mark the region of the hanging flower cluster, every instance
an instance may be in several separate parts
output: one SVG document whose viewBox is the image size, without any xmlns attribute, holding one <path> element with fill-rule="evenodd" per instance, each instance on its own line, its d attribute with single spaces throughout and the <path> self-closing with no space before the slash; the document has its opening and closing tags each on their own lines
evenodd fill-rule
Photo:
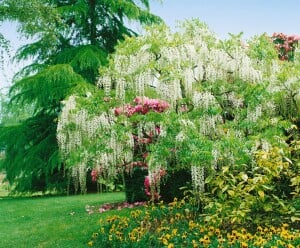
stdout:
<svg viewBox="0 0 300 248">
<path fill-rule="evenodd" d="M 161 195 L 159 193 L 160 190 L 159 187 L 161 179 L 168 173 L 164 170 L 162 169 L 157 173 L 153 173 L 151 177 L 149 176 L 151 175 L 146 176 L 144 181 L 145 193 L 149 198 L 149 199 L 156 200 L 156 201 L 160 199 Z"/>
<path fill-rule="evenodd" d="M 214 82 L 220 80 L 227 80 L 231 77 L 238 78 L 245 81 L 260 82 L 262 77 L 261 72 L 255 68 L 255 64 L 247 55 L 246 51 L 240 44 L 231 49 L 225 49 L 221 41 L 209 30 L 207 26 L 196 22 L 191 24 L 186 24 L 186 28 L 185 32 L 172 34 L 170 30 L 164 26 L 158 27 L 156 31 L 151 29 L 145 36 L 138 37 L 135 39 L 130 39 L 121 46 L 112 57 L 112 62 L 109 67 L 100 72 L 104 75 L 98 80 L 98 86 L 104 89 L 107 94 L 111 94 L 112 89 L 116 89 L 116 95 L 118 99 L 125 101 L 125 92 L 128 90 L 133 91 L 135 95 L 144 95 L 150 87 L 155 90 L 160 99 L 164 99 L 168 101 L 174 106 L 177 100 L 187 97 L 192 97 L 195 92 L 195 87 L 197 83 L 207 81 Z M 131 52 L 128 56 L 125 56 L 126 50 Z M 148 45 L 149 41 L 154 41 L 153 45 Z"/>
<path fill-rule="evenodd" d="M 97 114 L 91 115 L 87 109 L 81 108 L 77 97 L 72 95 L 63 102 L 64 106 L 58 122 L 57 131 L 57 138 L 61 156 L 64 161 L 66 166 L 69 170 L 74 186 L 76 192 L 80 190 L 83 194 L 86 190 L 86 184 L 87 172 L 92 168 L 98 169 L 92 171 L 92 179 L 97 181 L 97 178 L 114 178 L 122 169 L 121 164 L 126 163 L 130 163 L 133 159 L 133 153 L 134 141 L 130 132 L 119 137 L 113 127 L 116 125 L 116 118 L 112 110 Z"/>
</svg>

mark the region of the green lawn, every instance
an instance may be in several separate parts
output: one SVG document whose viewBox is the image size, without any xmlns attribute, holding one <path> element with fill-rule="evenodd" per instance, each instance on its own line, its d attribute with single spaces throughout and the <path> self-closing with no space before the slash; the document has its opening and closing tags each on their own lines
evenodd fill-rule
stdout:
<svg viewBox="0 0 300 248">
<path fill-rule="evenodd" d="M 107 215 L 109 213 L 97 214 L 88 214 L 85 209 L 85 205 L 98 206 L 107 202 L 114 202 L 123 201 L 125 197 L 124 193 L 106 193 L 102 194 L 93 194 L 73 196 L 50 197 L 28 198 L 0 198 L 0 248 L 18 247 L 22 247 L 26 248 L 41 247 L 60 247 L 64 248 L 70 247 L 74 248 L 81 247 L 87 247 L 87 243 L 92 233 L 96 231 L 99 226 L 97 223 L 101 216 Z"/>
</svg>

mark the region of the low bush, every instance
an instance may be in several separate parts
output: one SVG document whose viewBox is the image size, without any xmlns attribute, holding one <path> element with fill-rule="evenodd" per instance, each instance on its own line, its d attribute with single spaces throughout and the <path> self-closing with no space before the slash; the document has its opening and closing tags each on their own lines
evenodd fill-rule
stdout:
<svg viewBox="0 0 300 248">
<path fill-rule="evenodd" d="M 252 225 L 250 223 L 270 225 L 279 225 L 283 222 L 294 224 L 300 222 L 300 210 L 297 206 L 297 200 L 299 193 L 300 182 L 299 177 L 300 166 L 298 162 L 293 163 L 284 153 L 282 149 L 275 147 L 267 151 L 257 151 L 255 157 L 256 164 L 250 166 L 246 165 L 242 166 L 225 166 L 219 171 L 213 172 L 206 180 L 208 192 L 197 197 L 203 207 L 202 211 L 206 216 L 207 221 L 213 221 L 226 228 L 238 225 Z"/>
</svg>

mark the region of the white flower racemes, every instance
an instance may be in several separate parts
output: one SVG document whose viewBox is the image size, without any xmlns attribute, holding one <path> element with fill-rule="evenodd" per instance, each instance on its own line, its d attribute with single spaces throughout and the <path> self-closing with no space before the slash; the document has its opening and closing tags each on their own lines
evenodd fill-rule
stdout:
<svg viewBox="0 0 300 248">
<path fill-rule="evenodd" d="M 75 190 L 78 190 L 80 185 L 81 192 L 86 192 L 86 182 L 87 171 L 91 168 L 96 168 L 102 173 L 101 176 L 106 177 L 115 177 L 119 172 L 118 166 L 121 164 L 131 162 L 133 159 L 133 150 L 134 142 L 131 133 L 125 134 L 119 137 L 113 129 L 113 125 L 115 124 L 115 117 L 112 111 L 108 113 L 104 112 L 98 115 L 90 115 L 86 109 L 76 109 L 76 97 L 71 96 L 64 102 L 64 106 L 57 127 L 57 137 L 58 143 L 62 157 L 66 162 L 68 166 L 72 167 L 71 174 L 74 182 Z M 68 164 L 69 158 L 74 156 L 78 158 L 73 161 Z"/>
<path fill-rule="evenodd" d="M 205 181 L 204 168 L 205 167 L 199 166 L 192 166 L 191 169 L 192 180 L 195 192 L 204 192 Z"/>
<path fill-rule="evenodd" d="M 254 82 L 260 82 L 262 73 L 254 67 L 252 61 L 247 55 L 245 50 L 240 46 L 231 49 L 231 52 L 226 51 L 221 45 L 220 41 L 204 25 L 190 24 L 184 32 L 172 34 L 167 28 L 161 30 L 159 35 L 153 31 L 128 42 L 128 44 L 121 47 L 112 58 L 112 62 L 103 75 L 99 80 L 98 85 L 104 88 L 106 93 L 115 84 L 117 98 L 124 100 L 126 89 L 132 89 L 138 95 L 143 95 L 149 87 L 153 88 L 161 98 L 173 103 L 177 100 L 187 96 L 191 96 L 195 90 L 195 86 L 202 81 L 207 81 L 226 80 L 230 77 L 238 78 L 245 81 Z"/>
</svg>

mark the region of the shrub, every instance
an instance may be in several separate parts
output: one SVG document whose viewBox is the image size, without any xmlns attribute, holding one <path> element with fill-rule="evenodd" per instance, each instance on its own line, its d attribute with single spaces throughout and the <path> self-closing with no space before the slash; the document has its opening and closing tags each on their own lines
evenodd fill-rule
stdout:
<svg viewBox="0 0 300 248">
<path fill-rule="evenodd" d="M 144 182 L 146 177 L 148 173 L 148 170 L 144 168 L 135 167 L 132 171 L 132 173 L 125 173 L 125 187 L 126 201 L 130 203 L 143 201 L 147 201 L 149 199 L 148 198 L 145 192 Z"/>
<path fill-rule="evenodd" d="M 204 210 L 207 221 L 213 221 L 227 228 L 231 226 L 250 225 L 254 222 L 256 225 L 263 224 L 274 224 L 278 225 L 283 222 L 292 224 L 300 221 L 300 211 L 294 207 L 292 197 L 299 197 L 299 163 L 294 163 L 286 157 L 281 149 L 275 147 L 267 151 L 261 150 L 256 152 L 256 164 L 249 166 L 245 165 L 225 166 L 221 170 L 211 174 L 206 180 L 206 183 L 209 193 L 203 194 L 201 199 L 205 204 Z"/>
</svg>

